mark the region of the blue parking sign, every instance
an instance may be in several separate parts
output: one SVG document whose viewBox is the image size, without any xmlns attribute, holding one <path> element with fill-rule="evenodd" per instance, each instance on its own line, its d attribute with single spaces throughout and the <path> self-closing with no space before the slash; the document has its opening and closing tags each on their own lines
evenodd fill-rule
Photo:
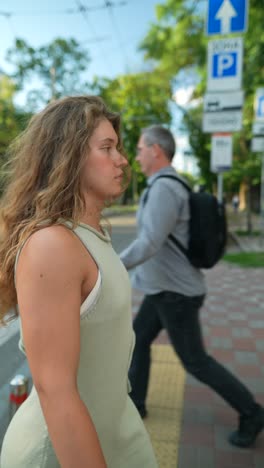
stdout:
<svg viewBox="0 0 264 468">
<path fill-rule="evenodd" d="M 247 28 L 248 4 L 248 0 L 208 0 L 208 10 L 207 17 L 206 32 L 208 35 L 219 34 L 227 34 L 232 33 L 245 32 Z"/>
<path fill-rule="evenodd" d="M 238 63 L 237 57 L 238 53 L 236 52 L 230 52 L 228 53 L 224 53 L 214 54 L 213 57 L 213 75 L 212 73 L 213 78 L 231 77 L 235 77 L 237 74 L 237 61 Z"/>
<path fill-rule="evenodd" d="M 242 37 L 238 37 L 234 38 L 222 39 L 208 41 L 207 79 L 207 90 L 210 91 L 238 90 L 241 88 L 242 74 L 243 41 Z"/>
</svg>

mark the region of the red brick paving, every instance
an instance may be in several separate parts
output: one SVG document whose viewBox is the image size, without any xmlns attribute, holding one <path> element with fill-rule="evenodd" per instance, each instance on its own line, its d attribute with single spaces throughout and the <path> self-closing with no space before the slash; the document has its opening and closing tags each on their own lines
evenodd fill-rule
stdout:
<svg viewBox="0 0 264 468">
<path fill-rule="evenodd" d="M 264 404 L 264 289 L 263 285 L 264 275 L 263 269 L 244 269 L 226 264 L 221 262 L 207 274 L 208 295 L 201 314 L 201 320 L 204 331 L 204 340 L 210 353 L 216 357 L 223 364 L 228 366 L 255 394 L 259 402 Z M 197 382 L 194 378 L 187 376 L 185 391 L 182 425 L 179 453 L 178 468 L 264 468 L 264 432 L 258 437 L 255 448 L 249 449 L 238 449 L 229 445 L 226 439 L 229 432 L 233 430 L 237 423 L 237 414 L 217 395 L 207 387 Z M 133 299 L 133 312 L 137 311 L 142 295 L 134 290 Z M 158 338 L 156 343 L 168 343 L 167 335 L 163 331 Z"/>
</svg>

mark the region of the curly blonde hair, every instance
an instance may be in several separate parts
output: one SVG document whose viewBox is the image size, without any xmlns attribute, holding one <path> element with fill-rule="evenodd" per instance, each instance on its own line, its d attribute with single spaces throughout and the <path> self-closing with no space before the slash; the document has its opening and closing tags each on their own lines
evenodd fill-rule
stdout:
<svg viewBox="0 0 264 468">
<path fill-rule="evenodd" d="M 26 239 L 43 225 L 48 226 L 58 223 L 61 218 L 72 221 L 75 226 L 84 210 L 84 201 L 80 188 L 80 174 L 91 136 L 100 121 L 105 118 L 110 121 L 118 137 L 118 150 L 124 155 L 120 132 L 120 119 L 119 115 L 108 110 L 102 99 L 96 96 L 73 96 L 51 102 L 46 108 L 31 119 L 27 128 L 10 146 L 8 153 L 8 172 L 6 189 L 2 198 L 0 208 L 0 322 L 2 322 L 6 313 L 10 310 L 12 316 L 17 315 L 16 307 L 17 299 L 14 281 L 14 272 L 16 255 Z"/>
</svg>

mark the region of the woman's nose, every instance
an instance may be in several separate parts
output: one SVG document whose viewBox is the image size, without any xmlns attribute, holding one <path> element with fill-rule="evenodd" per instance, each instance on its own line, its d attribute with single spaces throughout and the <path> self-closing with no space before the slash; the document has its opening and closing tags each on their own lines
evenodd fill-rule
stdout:
<svg viewBox="0 0 264 468">
<path fill-rule="evenodd" d="M 128 165 L 128 163 L 127 159 L 121 152 L 117 151 L 116 150 L 116 154 L 114 160 L 116 165 L 120 166 L 124 166 L 124 167 Z"/>
</svg>

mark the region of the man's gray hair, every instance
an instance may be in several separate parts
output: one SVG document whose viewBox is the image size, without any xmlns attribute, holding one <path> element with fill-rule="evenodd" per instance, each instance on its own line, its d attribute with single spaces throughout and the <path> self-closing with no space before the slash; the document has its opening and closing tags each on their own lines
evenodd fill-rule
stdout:
<svg viewBox="0 0 264 468">
<path fill-rule="evenodd" d="M 144 138 L 144 143 L 148 146 L 152 145 L 157 144 L 162 148 L 168 159 L 170 161 L 172 160 L 175 153 L 176 147 L 175 141 L 173 136 L 171 132 L 167 129 L 161 125 L 152 125 L 142 129 L 141 134 Z"/>
</svg>

